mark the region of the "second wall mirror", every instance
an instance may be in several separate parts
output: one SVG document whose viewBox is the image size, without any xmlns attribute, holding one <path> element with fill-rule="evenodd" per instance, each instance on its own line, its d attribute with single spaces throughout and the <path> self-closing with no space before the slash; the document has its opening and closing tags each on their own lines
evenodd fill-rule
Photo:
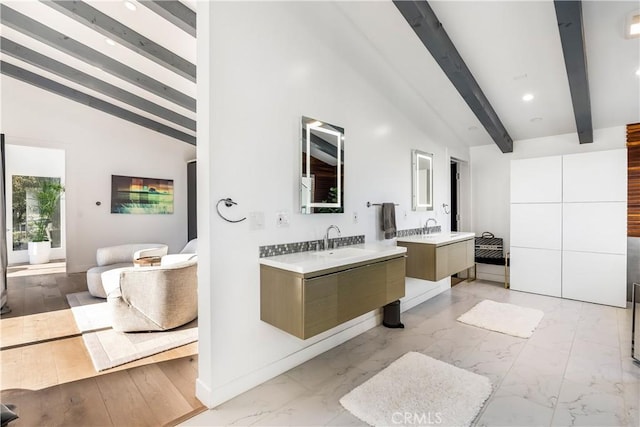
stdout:
<svg viewBox="0 0 640 427">
<path fill-rule="evenodd" d="M 425 210 L 433 210 L 433 155 L 419 150 L 412 150 L 412 208 L 414 211 Z"/>
<path fill-rule="evenodd" d="M 344 128 L 306 117 L 302 118 L 300 198 L 301 213 L 305 214 L 318 213 L 344 213 Z"/>
</svg>

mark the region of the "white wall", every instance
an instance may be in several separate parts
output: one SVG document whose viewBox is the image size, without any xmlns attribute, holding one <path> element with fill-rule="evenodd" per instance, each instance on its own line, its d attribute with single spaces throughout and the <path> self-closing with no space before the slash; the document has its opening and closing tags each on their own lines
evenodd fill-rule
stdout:
<svg viewBox="0 0 640 427">
<path fill-rule="evenodd" d="M 366 208 L 366 202 L 396 201 L 398 229 L 423 226 L 427 218 L 434 216 L 448 229 L 441 207 L 433 212 L 411 212 L 411 148 L 434 153 L 435 207 L 449 202 L 449 154 L 468 160 L 468 151 L 446 146 L 448 141 L 435 141 L 396 107 L 397 99 L 415 96 L 410 89 L 392 94 L 393 104 L 368 81 L 367 70 L 377 56 L 333 4 L 324 2 L 214 2 L 198 4 L 199 50 L 198 146 L 200 258 L 206 260 L 199 265 L 200 329 L 198 396 L 208 407 L 216 405 L 372 326 L 355 320 L 304 342 L 259 320 L 259 246 L 321 238 L 329 224 L 339 225 L 343 236 L 364 234 L 368 242 L 381 239 L 378 207 Z M 345 127 L 345 214 L 299 215 L 299 191 L 300 119 L 303 115 Z M 266 229 L 251 231 L 247 221 L 233 225 L 222 220 L 214 213 L 216 201 L 231 196 L 239 205 L 233 208 L 234 216 L 256 211 L 265 213 Z M 290 212 L 291 226 L 277 229 L 275 218 L 278 211 Z M 360 54 L 357 59 L 342 55 L 346 44 L 356 44 Z M 352 213 L 358 212 L 359 223 L 352 222 Z"/>
<path fill-rule="evenodd" d="M 195 157 L 195 147 L 133 124 L 2 75 L 0 82 L 2 86 L 2 130 L 5 134 L 7 144 L 64 149 L 66 154 L 66 180 L 67 268 L 69 272 L 83 271 L 95 264 L 95 255 L 97 247 L 130 242 L 162 242 L 168 244 L 171 251 L 177 251 L 185 244 L 187 236 L 186 185 L 186 162 Z M 174 215 L 119 215 L 110 213 L 111 174 L 170 179 L 174 179 Z M 102 206 L 95 206 L 98 200 Z"/>
<path fill-rule="evenodd" d="M 520 159 L 587 152 L 608 150 L 626 147 L 626 130 L 624 126 L 594 130 L 594 142 L 589 144 L 579 144 L 576 133 L 566 134 L 534 139 L 514 141 L 514 152 L 509 154 L 502 154 L 496 145 L 474 147 L 470 148 L 471 166 L 472 198 L 472 230 L 478 233 L 489 231 L 504 239 L 505 248 L 510 247 L 510 169 L 511 159 Z M 491 280 L 503 280 L 503 273 L 500 267 L 480 265 L 478 269 L 478 277 Z"/>
</svg>

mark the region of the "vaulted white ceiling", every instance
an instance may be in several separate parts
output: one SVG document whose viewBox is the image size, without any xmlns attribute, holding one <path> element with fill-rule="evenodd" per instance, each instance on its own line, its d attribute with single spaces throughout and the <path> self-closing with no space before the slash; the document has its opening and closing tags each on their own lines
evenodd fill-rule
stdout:
<svg viewBox="0 0 640 427">
<path fill-rule="evenodd" d="M 26 0 L 28 1 L 3 1 L 1 13 L 2 59 L 2 72 L 130 121 L 166 134 L 182 141 L 195 144 L 196 92 L 195 78 L 172 66 L 172 61 L 195 70 L 196 58 L 195 19 L 194 2 L 164 2 L 181 18 L 188 17 L 193 29 L 168 12 L 164 18 L 157 9 L 152 8 L 154 2 L 129 0 L 135 10 L 131 10 L 124 1 L 59 2 Z M 100 28 L 100 19 L 114 19 L 121 27 Z M 88 21 L 81 19 L 82 12 L 71 8 L 88 6 L 91 13 Z M 127 44 L 126 38 L 134 41 L 133 46 Z M 57 3 L 69 8 L 54 7 Z"/>
<path fill-rule="evenodd" d="M 195 143 L 195 111 L 196 83 L 187 68 L 196 64 L 195 13 L 197 1 L 156 1 L 130 0 L 137 10 L 131 11 L 122 0 L 70 2 L 64 7 L 45 1 L 2 1 L 2 51 L 3 73 L 24 80 L 48 90 L 55 88 L 64 96 L 76 96 L 82 102 L 189 143 Z M 519 140 L 575 132 L 576 126 L 553 0 L 535 1 L 430 1 L 430 5 L 512 139 Z M 385 71 L 361 71 L 392 99 L 399 85 L 412 92 L 414 100 L 393 99 L 397 104 L 405 102 L 409 117 L 414 121 L 440 119 L 439 126 L 465 146 L 492 144 L 493 140 L 391 1 L 353 2 L 335 2 L 335 11 L 350 28 L 332 28 L 332 34 L 350 38 L 357 34 L 385 67 Z M 587 69 L 594 129 L 640 122 L 640 77 L 635 74 L 640 67 L 640 39 L 625 39 L 625 20 L 629 14 L 640 9 L 638 1 L 584 1 L 582 5 Z M 129 45 L 124 40 L 132 34 L 109 35 L 93 21 L 84 21 L 74 14 L 87 4 L 96 10 L 96 16 L 109 17 L 131 30 L 140 43 Z M 172 13 L 158 8 L 158 4 L 171 5 Z M 536 97 L 527 103 L 522 100 L 526 92 Z M 160 54 L 148 46 L 152 44 L 159 46 Z M 59 33 L 63 35 L 59 40 L 49 40 Z M 70 45 L 72 39 L 84 46 Z M 107 44 L 107 36 L 117 43 Z M 175 67 L 172 61 L 187 65 Z M 350 55 L 359 55 L 354 47 Z"/>
<path fill-rule="evenodd" d="M 430 5 L 450 38 L 512 138 L 518 140 L 577 132 L 568 81 L 553 0 L 535 1 L 429 1 Z M 375 48 L 423 101 L 433 109 L 463 143 L 469 146 L 491 144 L 491 138 L 394 5 L 390 2 L 367 3 L 365 8 L 360 2 L 343 2 L 338 6 Z M 582 5 L 585 45 L 593 124 L 594 129 L 640 122 L 640 77 L 635 73 L 640 67 L 640 38 L 625 39 L 625 20 L 630 13 L 640 10 L 638 1 L 583 1 Z M 536 97 L 527 103 L 522 100 L 524 93 L 531 93 Z"/>
</svg>

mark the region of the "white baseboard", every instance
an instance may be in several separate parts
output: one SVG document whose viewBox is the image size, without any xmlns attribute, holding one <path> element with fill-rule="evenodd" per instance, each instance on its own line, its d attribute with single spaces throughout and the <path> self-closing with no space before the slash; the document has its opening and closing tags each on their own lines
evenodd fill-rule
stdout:
<svg viewBox="0 0 640 427">
<path fill-rule="evenodd" d="M 89 265 L 76 265 L 67 263 L 66 269 L 67 273 L 76 273 L 85 272 L 89 269 L 95 266 L 95 264 Z"/>
<path fill-rule="evenodd" d="M 354 324 L 309 346 L 287 356 L 282 359 L 248 374 L 216 387 L 210 388 L 198 379 L 196 383 L 196 397 L 206 406 L 211 409 L 285 372 L 361 334 L 382 323 L 382 310 L 378 309 L 353 320 Z M 406 297 L 401 299 L 401 312 L 406 311 L 451 288 L 450 281 L 446 279 L 436 283 L 424 281 L 426 292 L 422 292 L 414 290 Z"/>
<path fill-rule="evenodd" d="M 202 402 L 207 407 L 212 408 L 206 403 L 212 401 L 212 392 L 210 388 L 198 378 L 196 380 L 196 398 Z"/>
<path fill-rule="evenodd" d="M 196 386 L 196 397 L 206 406 L 211 409 L 254 387 L 263 383 L 351 339 L 380 324 L 382 320 L 380 310 L 375 310 L 362 316 L 351 326 L 325 338 L 286 357 L 249 374 L 235 379 L 229 383 L 215 387 L 211 389 L 197 379 Z"/>
</svg>

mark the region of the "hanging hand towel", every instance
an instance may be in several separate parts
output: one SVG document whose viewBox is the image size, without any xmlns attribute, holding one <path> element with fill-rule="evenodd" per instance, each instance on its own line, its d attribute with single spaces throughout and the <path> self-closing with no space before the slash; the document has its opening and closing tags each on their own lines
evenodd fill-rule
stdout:
<svg viewBox="0 0 640 427">
<path fill-rule="evenodd" d="M 384 231 L 384 235 L 385 239 L 390 239 L 396 236 L 395 203 L 383 203 L 381 211 L 382 211 L 382 230 Z"/>
</svg>

